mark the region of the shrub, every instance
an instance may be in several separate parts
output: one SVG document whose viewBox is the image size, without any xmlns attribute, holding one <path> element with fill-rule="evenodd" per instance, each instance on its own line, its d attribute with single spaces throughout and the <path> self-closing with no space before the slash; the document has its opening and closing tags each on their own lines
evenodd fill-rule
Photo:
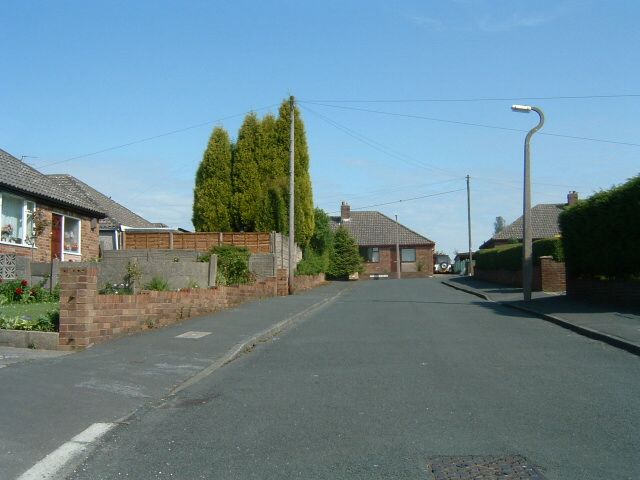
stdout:
<svg viewBox="0 0 640 480">
<path fill-rule="evenodd" d="M 147 290 L 162 291 L 168 291 L 169 289 L 168 281 L 161 277 L 156 276 L 147 284 L 143 287 Z"/>
<path fill-rule="evenodd" d="M 640 275 L 640 251 L 637 247 L 640 230 L 640 174 L 622 185 L 596 194 L 566 209 L 560 216 L 560 223 L 563 239 L 563 244 L 568 272 L 572 275 L 577 276 L 621 278 L 631 279 Z"/>
<path fill-rule="evenodd" d="M 224 245 L 213 248 L 208 255 L 202 255 L 201 261 L 209 261 L 210 255 L 213 254 L 217 255 L 217 275 L 216 282 L 220 285 L 232 285 L 245 284 L 252 281 L 252 276 L 249 270 L 249 263 L 250 251 L 245 248 L 227 245 Z"/>
<path fill-rule="evenodd" d="M 344 227 L 339 227 L 334 234 L 333 247 L 329 257 L 329 264 L 327 272 L 330 278 L 339 279 L 347 279 L 351 274 L 363 271 L 362 259 L 359 254 L 358 246 L 355 240 Z"/>
<path fill-rule="evenodd" d="M 304 252 L 303 259 L 297 264 L 296 275 L 316 275 L 327 271 L 329 260 L 328 255 L 321 255 L 317 253 L 311 248 L 307 248 Z"/>
<path fill-rule="evenodd" d="M 476 268 L 483 270 L 499 270 L 518 271 L 522 269 L 522 243 L 516 244 L 508 244 L 489 249 L 483 249 L 474 253 L 474 257 Z M 541 256 L 552 256 L 554 260 L 560 262 L 564 261 L 564 256 L 561 239 L 557 238 L 549 238 L 534 241 L 532 247 L 532 255 L 534 265 L 539 265 Z"/>
<path fill-rule="evenodd" d="M 0 317 L 0 329 L 52 332 L 59 330 L 59 310 L 56 309 L 41 315 L 35 320 L 29 320 L 25 319 L 20 316 L 8 317 Z"/>
</svg>

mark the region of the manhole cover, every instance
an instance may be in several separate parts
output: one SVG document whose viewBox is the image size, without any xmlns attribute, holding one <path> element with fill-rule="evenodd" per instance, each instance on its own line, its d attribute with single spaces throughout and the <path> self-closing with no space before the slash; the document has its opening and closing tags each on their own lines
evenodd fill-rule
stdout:
<svg viewBox="0 0 640 480">
<path fill-rule="evenodd" d="M 544 480 L 543 475 L 523 457 L 519 455 L 510 455 L 506 456 L 440 456 L 427 458 L 427 470 L 430 480 Z"/>
<path fill-rule="evenodd" d="M 198 339 L 206 336 L 211 334 L 211 332 L 193 331 L 189 331 L 182 334 L 176 336 L 175 338 L 194 339 Z"/>
</svg>

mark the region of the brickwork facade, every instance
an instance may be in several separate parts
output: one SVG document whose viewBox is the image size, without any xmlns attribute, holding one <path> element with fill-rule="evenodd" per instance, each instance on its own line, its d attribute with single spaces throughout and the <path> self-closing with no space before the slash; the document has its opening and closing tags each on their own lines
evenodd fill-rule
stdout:
<svg viewBox="0 0 640 480">
<path fill-rule="evenodd" d="M 64 261 L 86 261 L 92 259 L 97 259 L 99 255 L 99 230 L 96 222 L 96 228 L 91 227 L 91 218 L 74 212 L 58 208 L 38 202 L 36 202 L 36 208 L 44 213 L 44 218 L 47 222 L 47 226 L 42 233 L 36 240 L 36 244 L 33 250 L 30 246 L 20 244 L 0 243 L 0 253 L 9 253 L 32 258 L 34 262 L 50 262 L 52 258 L 51 250 L 52 224 L 52 215 L 54 213 L 80 219 L 81 225 L 81 229 L 80 246 L 81 250 L 80 254 L 76 254 L 64 253 Z"/>
<path fill-rule="evenodd" d="M 433 273 L 433 260 L 434 248 L 430 246 L 413 246 L 401 245 L 400 248 L 415 248 L 416 258 L 415 262 L 401 264 L 401 272 L 410 273 L 411 278 L 431 276 Z M 393 259 L 395 259 L 395 246 L 380 246 L 378 251 L 379 253 L 379 262 L 363 262 L 365 272 L 359 277 L 362 279 L 369 279 L 371 274 L 388 274 L 390 278 L 396 278 L 396 265 Z"/>
</svg>

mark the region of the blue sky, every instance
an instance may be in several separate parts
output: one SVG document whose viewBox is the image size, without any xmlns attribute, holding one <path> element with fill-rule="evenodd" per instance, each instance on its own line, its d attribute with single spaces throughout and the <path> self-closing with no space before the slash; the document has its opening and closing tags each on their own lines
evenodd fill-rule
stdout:
<svg viewBox="0 0 640 480">
<path fill-rule="evenodd" d="M 532 143 L 533 203 L 563 203 L 569 190 L 577 190 L 582 198 L 638 174 L 640 146 L 640 65 L 638 61 L 640 3 L 633 1 L 522 1 L 518 0 L 364 1 L 217 1 L 35 2 L 3 1 L 0 47 L 3 69 L 0 79 L 0 147 L 20 158 L 46 173 L 71 173 L 152 221 L 190 228 L 193 177 L 213 126 L 223 125 L 234 137 L 246 111 L 271 112 L 290 92 L 300 100 L 311 156 L 311 171 L 316 205 L 334 214 L 344 199 L 355 208 L 464 189 L 464 176 L 471 175 L 473 248 L 491 236 L 496 215 L 513 222 L 522 212 L 522 147 L 526 130 L 536 124 L 536 116 L 510 112 L 511 103 L 532 103 L 544 109 L 548 121 L 541 132 L 635 144 L 627 145 L 537 134 Z M 467 251 L 466 192 L 457 192 L 375 207 L 435 241 L 445 252 Z M 544 99 L 540 97 L 596 96 L 628 95 L 616 98 Z M 160 135 L 164 136 L 118 148 L 113 147 Z M 516 131 L 474 126 L 468 124 L 502 127 Z M 414 101 L 457 99 L 472 101 Z"/>
</svg>

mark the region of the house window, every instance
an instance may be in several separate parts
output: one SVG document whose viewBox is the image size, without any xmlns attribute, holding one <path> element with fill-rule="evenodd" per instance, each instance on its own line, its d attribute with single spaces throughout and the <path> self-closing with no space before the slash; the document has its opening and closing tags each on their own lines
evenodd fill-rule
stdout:
<svg viewBox="0 0 640 480">
<path fill-rule="evenodd" d="M 80 220 L 69 216 L 63 216 L 64 248 L 64 253 L 80 254 Z"/>
<path fill-rule="evenodd" d="M 415 248 L 402 248 L 401 251 L 401 261 L 405 263 L 412 263 L 416 261 L 416 253 Z"/>
<path fill-rule="evenodd" d="M 379 263 L 379 247 L 360 247 L 360 253 L 361 257 L 368 263 Z"/>
<path fill-rule="evenodd" d="M 35 203 L 16 196 L 4 193 L 0 193 L 0 242 L 25 245 L 32 245 L 34 240 L 33 233 L 33 213 L 35 210 Z"/>
</svg>

